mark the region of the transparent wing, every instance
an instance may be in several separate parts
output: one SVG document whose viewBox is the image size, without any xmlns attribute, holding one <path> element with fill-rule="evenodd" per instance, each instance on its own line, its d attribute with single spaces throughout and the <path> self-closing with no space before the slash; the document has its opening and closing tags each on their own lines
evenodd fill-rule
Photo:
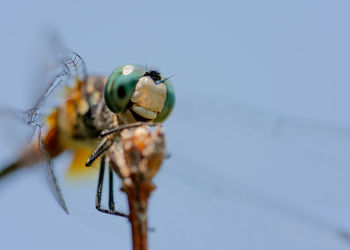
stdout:
<svg viewBox="0 0 350 250">
<path fill-rule="evenodd" d="M 32 127 L 28 125 L 28 116 L 26 112 L 21 110 L 6 108 L 0 108 L 0 145 L 2 150 L 0 152 L 0 158 L 2 163 L 0 167 L 0 170 L 7 165 L 11 163 L 18 158 L 18 156 L 22 149 L 29 145 L 33 137 L 34 131 Z"/>
<path fill-rule="evenodd" d="M 48 39 L 47 52 L 44 53 L 45 60 L 41 63 L 45 65 L 38 75 L 36 83 L 41 89 L 40 93 L 36 99 L 33 106 L 27 110 L 29 124 L 37 123 L 40 119 L 40 114 L 48 110 L 52 107 L 58 106 L 62 102 L 61 97 L 62 91 L 60 91 L 63 87 L 71 85 L 75 80 L 84 81 L 87 76 L 86 68 L 84 60 L 80 56 L 80 55 L 73 51 L 64 47 L 57 36 L 51 35 Z"/>
<path fill-rule="evenodd" d="M 12 144 L 2 148 L 12 148 L 2 155 L 10 162 L 7 156 L 11 155 L 12 161 L 16 159 L 23 149 L 36 142 L 38 143 L 42 156 L 42 160 L 41 164 L 44 168 L 50 188 L 59 204 L 63 208 L 66 213 L 69 213 L 55 174 L 54 164 L 42 144 L 41 137 L 46 129 L 45 118 L 51 112 L 53 107 L 56 107 L 62 103 L 62 89 L 77 80 L 84 81 L 86 77 L 86 70 L 84 61 L 77 53 L 63 47 L 56 36 L 50 36 L 47 50 L 44 54 L 44 66 L 40 71 L 35 82 L 32 87 L 27 89 L 34 90 L 41 89 L 33 92 L 33 96 L 37 96 L 33 105 L 29 109 L 22 111 L 9 108 L 4 108 L 0 109 L 0 121 L 2 144 Z"/>
<path fill-rule="evenodd" d="M 42 155 L 43 160 L 42 165 L 44 165 L 46 171 L 48 183 L 50 188 L 52 192 L 59 204 L 66 213 L 69 214 L 69 212 L 65 201 L 63 197 L 62 192 L 57 180 L 54 168 L 54 165 L 46 150 L 45 151 L 45 147 L 42 143 L 41 132 L 41 127 L 37 125 L 37 138 Z"/>
<path fill-rule="evenodd" d="M 64 199 L 56 177 L 52 160 L 41 143 L 41 129 L 43 125 L 42 122 L 42 110 L 45 104 L 59 105 L 60 99 L 58 102 L 54 102 L 53 97 L 51 101 L 50 98 L 59 87 L 69 85 L 75 80 L 84 81 L 86 77 L 86 68 L 83 59 L 75 52 L 68 49 L 64 48 L 56 37 L 51 37 L 51 45 L 52 51 L 57 61 L 52 64 L 56 66 L 52 69 L 55 72 L 51 78 L 36 102 L 33 107 L 27 110 L 28 120 L 28 124 L 38 129 L 38 140 L 43 156 L 44 161 L 43 162 L 46 172 L 48 181 L 50 188 L 59 204 L 67 214 L 69 214 L 67 206 Z"/>
</svg>

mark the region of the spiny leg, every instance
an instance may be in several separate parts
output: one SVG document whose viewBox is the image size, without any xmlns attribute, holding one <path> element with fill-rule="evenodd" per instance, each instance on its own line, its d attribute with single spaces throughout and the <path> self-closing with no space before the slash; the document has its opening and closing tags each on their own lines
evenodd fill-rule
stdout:
<svg viewBox="0 0 350 250">
<path fill-rule="evenodd" d="M 136 123 L 121 125 L 117 127 L 112 128 L 105 130 L 100 133 L 99 137 L 104 137 L 111 134 L 118 132 L 120 132 L 125 129 L 133 128 L 138 127 L 143 125 L 150 126 L 155 126 L 160 123 L 148 122 L 136 122 Z"/>
<path fill-rule="evenodd" d="M 113 173 L 111 168 L 109 166 L 109 208 L 111 211 L 115 211 L 114 197 L 113 186 Z"/>
<path fill-rule="evenodd" d="M 85 165 L 86 167 L 90 167 L 94 161 L 106 151 L 110 148 L 114 141 L 109 138 L 105 138 L 97 147 L 91 156 L 90 156 Z"/>
<path fill-rule="evenodd" d="M 115 215 L 128 218 L 128 215 L 124 213 L 115 210 L 113 195 L 113 177 L 112 175 L 113 173 L 111 169 L 109 169 L 109 210 L 101 208 L 101 201 L 102 197 L 103 183 L 105 168 L 106 157 L 104 155 L 101 160 L 100 172 L 99 175 L 97 191 L 96 200 L 96 209 L 104 213 Z"/>
<path fill-rule="evenodd" d="M 99 175 L 97 191 L 96 200 L 96 209 L 102 212 L 101 209 L 101 203 L 102 193 L 103 183 L 105 167 L 105 158 L 104 156 L 101 160 L 100 171 Z"/>
</svg>

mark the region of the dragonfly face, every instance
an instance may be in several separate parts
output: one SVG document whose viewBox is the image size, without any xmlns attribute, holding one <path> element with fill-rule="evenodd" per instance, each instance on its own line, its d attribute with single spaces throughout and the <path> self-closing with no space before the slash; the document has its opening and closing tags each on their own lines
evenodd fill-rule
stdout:
<svg viewBox="0 0 350 250">
<path fill-rule="evenodd" d="M 128 112 L 132 114 L 136 121 L 150 121 L 161 122 L 165 121 L 170 114 L 175 104 L 175 97 L 173 88 L 170 80 L 161 76 L 159 72 L 153 70 L 148 72 L 143 66 L 129 64 L 118 67 L 111 75 L 106 83 L 104 97 L 105 95 L 105 102 L 110 110 L 115 113 L 123 113 Z"/>
</svg>

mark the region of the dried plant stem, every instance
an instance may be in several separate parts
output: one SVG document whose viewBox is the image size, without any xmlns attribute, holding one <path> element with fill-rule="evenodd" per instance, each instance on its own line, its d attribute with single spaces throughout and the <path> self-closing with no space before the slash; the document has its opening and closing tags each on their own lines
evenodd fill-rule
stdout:
<svg viewBox="0 0 350 250">
<path fill-rule="evenodd" d="M 121 134 L 121 148 L 116 144 L 112 145 L 109 154 L 112 168 L 122 180 L 122 186 L 121 190 L 127 194 L 129 207 L 129 220 L 131 225 L 133 250 L 147 250 L 148 229 L 147 218 L 148 199 L 152 191 L 156 189 L 152 181 L 153 178 L 158 171 L 166 154 L 165 145 L 165 140 L 163 132 L 159 125 L 152 134 L 148 126 L 141 126 L 134 130 L 124 130 Z"/>
<path fill-rule="evenodd" d="M 147 237 L 148 229 L 147 211 L 148 203 L 148 199 L 153 189 L 154 191 L 154 185 L 149 183 L 138 183 L 138 185 L 134 185 L 128 189 L 128 194 L 127 192 L 128 197 L 129 209 L 130 214 L 129 215 L 129 220 L 131 224 L 133 246 L 133 250 L 147 250 L 147 243 L 148 235 Z"/>
</svg>

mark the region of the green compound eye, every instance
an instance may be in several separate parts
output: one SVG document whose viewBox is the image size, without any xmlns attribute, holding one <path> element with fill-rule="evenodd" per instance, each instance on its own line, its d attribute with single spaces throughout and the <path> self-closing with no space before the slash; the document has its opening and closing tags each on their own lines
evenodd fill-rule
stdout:
<svg viewBox="0 0 350 250">
<path fill-rule="evenodd" d="M 137 83 L 139 79 L 145 72 L 144 68 L 140 66 L 136 65 L 124 65 L 119 67 L 112 73 L 107 81 L 105 88 L 105 101 L 108 107 L 112 112 L 117 113 L 124 111 L 129 103 L 134 90 Z"/>
<path fill-rule="evenodd" d="M 111 111 L 115 113 L 119 113 L 124 111 L 129 107 L 133 112 L 138 111 L 138 116 L 142 116 L 146 110 L 157 113 L 153 113 L 155 118 L 150 119 L 147 115 L 143 116 L 147 120 L 152 120 L 155 122 L 163 122 L 168 118 L 174 107 L 175 103 L 175 97 L 174 90 L 170 81 L 161 77 L 157 71 L 152 71 L 146 72 L 144 67 L 137 65 L 130 64 L 119 67 L 113 72 L 107 81 L 105 88 L 105 100 L 106 104 Z M 155 111 L 153 108 L 160 104 L 156 94 L 157 93 L 152 86 L 155 86 L 159 84 L 164 84 L 166 88 L 166 94 L 163 107 L 161 110 Z M 141 77 L 149 77 L 147 81 L 146 79 Z M 152 82 L 150 87 L 148 80 Z M 141 108 L 144 111 L 140 111 Z"/>
<path fill-rule="evenodd" d="M 175 93 L 172 85 L 170 81 L 169 80 L 165 80 L 164 83 L 166 86 L 166 99 L 162 110 L 158 115 L 154 122 L 158 122 L 162 123 L 163 122 L 168 118 L 172 111 L 175 105 Z"/>
</svg>

